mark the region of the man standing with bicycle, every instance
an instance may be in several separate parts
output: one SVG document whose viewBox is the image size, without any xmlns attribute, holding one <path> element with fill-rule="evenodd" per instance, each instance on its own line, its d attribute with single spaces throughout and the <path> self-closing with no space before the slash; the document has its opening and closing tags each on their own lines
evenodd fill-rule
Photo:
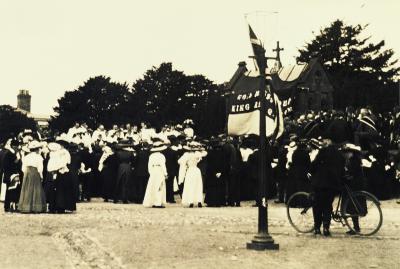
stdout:
<svg viewBox="0 0 400 269">
<path fill-rule="evenodd" d="M 314 194 L 313 217 L 314 215 L 314 232 L 316 235 L 321 234 L 321 226 L 323 223 L 323 232 L 324 236 L 330 236 L 330 230 L 329 232 L 332 210 L 332 204 L 336 193 L 340 190 L 341 182 L 344 173 L 345 159 L 339 151 L 337 145 L 334 145 L 330 139 L 323 139 L 323 146 L 319 152 L 311 166 L 311 183 Z"/>
</svg>

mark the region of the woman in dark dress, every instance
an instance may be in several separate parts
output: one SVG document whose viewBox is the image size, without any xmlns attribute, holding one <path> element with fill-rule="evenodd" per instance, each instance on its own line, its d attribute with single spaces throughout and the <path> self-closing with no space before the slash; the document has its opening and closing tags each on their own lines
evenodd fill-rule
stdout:
<svg viewBox="0 0 400 269">
<path fill-rule="evenodd" d="M 218 144 L 218 140 L 217 142 L 211 144 L 211 146 L 208 150 L 207 163 L 208 161 L 207 171 L 205 179 L 205 202 L 208 207 L 217 207 L 224 206 L 225 194 L 225 186 L 222 180 L 221 176 L 223 168 L 223 165 L 221 161 L 224 156 L 221 145 Z"/>
<path fill-rule="evenodd" d="M 118 158 L 119 163 L 117 175 L 117 179 L 114 193 L 114 197 L 113 202 L 116 203 L 121 200 L 124 203 L 128 203 L 128 199 L 130 194 L 133 190 L 128 187 L 133 187 L 133 181 L 132 164 L 134 160 L 134 156 L 133 149 L 129 147 L 118 147 L 116 154 Z"/>
<path fill-rule="evenodd" d="M 116 183 L 117 177 L 118 165 L 119 167 L 118 159 L 116 155 L 110 147 L 106 146 L 103 149 L 103 154 L 100 159 L 99 166 L 100 175 L 103 185 L 102 195 L 105 202 L 108 202 L 108 200 L 113 198 L 114 191 Z"/>
<path fill-rule="evenodd" d="M 135 162 L 134 176 L 134 180 L 136 193 L 136 197 L 134 202 L 142 204 L 147 186 L 148 178 L 149 180 L 148 164 L 150 153 L 149 145 L 145 141 L 139 148 L 138 146 L 137 154 Z"/>
<path fill-rule="evenodd" d="M 77 193 L 78 195 L 77 188 L 78 185 L 77 172 L 74 180 L 74 174 L 70 170 L 71 156 L 68 150 L 63 147 L 68 146 L 68 142 L 63 140 L 59 140 L 56 144 L 61 145 L 54 148 L 58 149 L 50 153 L 50 157 L 48 167 L 48 171 L 51 172 L 54 183 L 54 188 L 53 190 L 54 194 L 54 198 L 49 204 L 49 208 L 52 212 L 57 213 L 64 213 L 67 211 L 76 211 Z"/>
<path fill-rule="evenodd" d="M 74 194 L 75 203 L 79 201 L 81 191 L 80 188 L 79 175 L 79 171 L 81 167 L 82 159 L 82 153 L 79 148 L 78 145 L 71 143 L 67 148 L 71 156 L 71 161 L 69 165 L 68 166 L 69 172 L 69 176 L 71 183 L 71 187 Z"/>
</svg>

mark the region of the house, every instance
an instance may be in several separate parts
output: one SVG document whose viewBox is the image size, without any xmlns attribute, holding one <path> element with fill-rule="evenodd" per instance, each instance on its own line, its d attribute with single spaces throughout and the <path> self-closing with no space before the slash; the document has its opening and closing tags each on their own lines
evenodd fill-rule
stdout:
<svg viewBox="0 0 400 269">
<path fill-rule="evenodd" d="M 271 69 L 267 70 L 267 74 L 270 74 L 271 79 L 270 84 L 273 90 L 284 103 L 291 103 L 291 110 L 296 114 L 301 114 L 309 110 L 319 111 L 322 110 L 328 110 L 333 108 L 333 93 L 334 89 L 328 78 L 326 73 L 322 66 L 317 59 L 313 59 L 308 63 L 282 67 L 278 65 L 278 69 Z M 228 90 L 233 88 L 234 84 L 240 77 L 249 73 L 245 62 L 240 62 L 237 70 L 227 85 Z M 292 100 L 289 102 L 285 101 Z"/>
<path fill-rule="evenodd" d="M 271 72 L 272 86 L 279 96 L 279 93 L 290 93 L 293 98 L 293 111 L 296 113 L 303 113 L 308 110 L 320 111 L 321 110 L 328 110 L 333 108 L 333 93 L 334 89 L 328 78 L 328 77 L 321 63 L 316 58 L 305 64 L 297 64 L 292 66 L 282 67 L 278 70 L 274 72 Z"/>
</svg>

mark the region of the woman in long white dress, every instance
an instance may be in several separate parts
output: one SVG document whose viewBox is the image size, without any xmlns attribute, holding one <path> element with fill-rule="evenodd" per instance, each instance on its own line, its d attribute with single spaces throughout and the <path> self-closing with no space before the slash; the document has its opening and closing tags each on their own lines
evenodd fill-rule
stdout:
<svg viewBox="0 0 400 269">
<path fill-rule="evenodd" d="M 165 180 L 167 176 L 166 161 L 165 156 L 160 152 L 168 148 L 161 142 L 155 142 L 151 150 L 151 154 L 149 157 L 148 166 L 148 170 L 150 175 L 147 186 L 143 202 L 143 206 L 147 207 L 164 208 L 166 203 L 166 189 Z"/>
<path fill-rule="evenodd" d="M 192 207 L 196 204 L 198 207 L 202 207 L 203 199 L 203 182 L 201 172 L 197 165 L 208 153 L 202 148 L 200 143 L 192 141 L 189 145 L 183 147 L 188 151 L 182 155 L 178 162 L 180 166 L 179 184 L 184 183 L 182 198 L 182 205 Z"/>
</svg>

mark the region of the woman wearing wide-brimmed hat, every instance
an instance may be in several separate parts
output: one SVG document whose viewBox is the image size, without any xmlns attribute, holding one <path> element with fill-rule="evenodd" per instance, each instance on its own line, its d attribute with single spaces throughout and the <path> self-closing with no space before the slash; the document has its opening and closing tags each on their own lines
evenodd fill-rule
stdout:
<svg viewBox="0 0 400 269">
<path fill-rule="evenodd" d="M 143 202 L 144 207 L 150 207 L 163 208 L 166 201 L 166 189 L 165 180 L 167 176 L 166 161 L 165 156 L 161 152 L 168 148 L 163 144 L 164 143 L 160 141 L 154 143 L 149 158 L 148 166 L 149 178 Z"/>
<path fill-rule="evenodd" d="M 22 158 L 22 170 L 24 174 L 18 206 L 18 210 L 23 213 L 39 213 L 46 212 L 46 200 L 44 191 L 42 185 L 43 163 L 43 159 L 39 152 L 42 146 L 42 144 L 38 141 L 35 140 L 29 143 L 28 147 L 31 152 Z"/>
<path fill-rule="evenodd" d="M 48 173 L 45 186 L 46 186 L 47 201 L 49 204 L 49 209 L 50 213 L 65 213 L 65 211 L 76 211 L 77 192 L 76 189 L 77 183 L 75 173 L 71 171 L 71 164 L 72 158 L 70 152 L 64 147 L 69 145 L 67 141 L 63 140 L 57 140 L 57 143 L 52 142 L 48 144 L 49 152 L 49 160 L 47 166 Z"/>
<path fill-rule="evenodd" d="M 180 174 L 179 180 L 179 184 L 184 183 L 184 187 L 182 197 L 182 204 L 186 206 L 193 207 L 195 203 L 200 207 L 202 207 L 203 199 L 203 186 L 202 175 L 200 170 L 197 166 L 200 161 L 208 154 L 199 142 L 193 141 L 188 144 L 183 148 L 188 151 L 178 160 L 178 164 L 185 169 L 180 169 L 181 171 L 185 170 L 185 172 Z"/>
<path fill-rule="evenodd" d="M 115 188 L 119 163 L 118 162 L 118 158 L 115 153 L 113 147 L 107 146 L 102 147 L 102 155 L 99 161 L 98 169 L 100 173 L 100 176 L 102 180 L 102 196 L 105 202 L 107 202 L 113 198 L 113 193 Z"/>
<path fill-rule="evenodd" d="M 116 155 L 119 162 L 115 187 L 113 201 L 115 204 L 121 201 L 126 204 L 129 203 L 129 200 L 133 200 L 132 197 L 132 193 L 134 193 L 133 175 L 132 170 L 132 165 L 134 161 L 135 155 L 135 151 L 129 141 L 121 140 L 115 147 L 116 151 Z"/>
</svg>

